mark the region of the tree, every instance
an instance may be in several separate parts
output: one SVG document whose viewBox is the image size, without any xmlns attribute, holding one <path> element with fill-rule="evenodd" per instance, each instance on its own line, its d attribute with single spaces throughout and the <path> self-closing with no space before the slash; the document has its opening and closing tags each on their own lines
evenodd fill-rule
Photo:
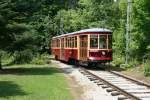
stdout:
<svg viewBox="0 0 150 100">
<path fill-rule="evenodd" d="M 17 37 L 22 35 L 26 30 L 27 32 L 29 28 L 28 25 L 22 22 L 21 24 L 19 19 L 24 18 L 22 14 L 22 18 L 19 12 L 17 10 L 16 6 L 16 2 L 15 2 L 12 0 L 6 0 L 4 1 L 0 1 L 0 28 L 1 32 L 0 39 L 1 40 L 0 43 L 0 50 L 4 50 L 10 52 L 14 52 L 14 44 L 16 43 L 17 39 Z M 0 57 L 0 69 L 2 65 L 1 62 L 1 56 Z M 0 54 L 0 56 L 1 55 L 3 54 Z"/>
<path fill-rule="evenodd" d="M 64 0 L 64 3 L 59 0 L 52 1 L 50 0 L 26 0 L 1 0 L 0 3 L 0 28 L 1 32 L 0 37 L 0 49 L 5 51 L 13 53 L 18 52 L 24 52 L 25 49 L 29 50 L 41 52 L 45 51 L 45 49 L 49 49 L 49 42 L 52 35 L 55 35 L 53 25 L 54 27 L 53 18 L 57 13 L 57 11 L 63 8 L 66 9 L 65 5 L 67 1 L 68 0 Z M 50 32 L 54 33 L 54 34 L 50 34 Z M 0 60 L 0 66 L 1 64 L 1 58 Z M 51 21 L 52 23 L 49 22 Z M 21 54 L 23 53 L 18 53 Z"/>
<path fill-rule="evenodd" d="M 134 54 L 138 59 L 138 60 L 142 61 L 142 60 L 144 56 L 149 54 L 150 52 L 149 45 L 150 47 L 150 38 L 149 40 L 150 36 L 149 34 L 150 28 L 148 27 L 146 27 L 150 25 L 150 10 L 149 12 L 150 7 L 150 5 L 149 7 L 150 2 L 149 0 L 137 1 L 139 0 L 134 0 L 133 9 L 133 27 L 132 44 L 133 42 L 132 46 L 134 47 Z"/>
</svg>

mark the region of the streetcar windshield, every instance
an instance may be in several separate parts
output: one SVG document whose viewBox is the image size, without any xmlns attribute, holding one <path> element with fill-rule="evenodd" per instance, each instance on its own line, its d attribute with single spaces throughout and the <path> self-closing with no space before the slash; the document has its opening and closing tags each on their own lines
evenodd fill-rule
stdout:
<svg viewBox="0 0 150 100">
<path fill-rule="evenodd" d="M 99 48 L 102 49 L 106 49 L 107 47 L 107 35 L 100 35 L 99 38 Z"/>
<path fill-rule="evenodd" d="M 98 35 L 90 35 L 90 48 L 98 48 Z"/>
</svg>

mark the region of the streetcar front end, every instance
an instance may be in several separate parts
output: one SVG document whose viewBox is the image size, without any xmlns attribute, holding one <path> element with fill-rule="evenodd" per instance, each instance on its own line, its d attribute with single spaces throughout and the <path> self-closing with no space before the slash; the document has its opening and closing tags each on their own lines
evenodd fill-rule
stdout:
<svg viewBox="0 0 150 100">
<path fill-rule="evenodd" d="M 90 40 L 89 42 L 90 46 L 88 52 L 88 62 L 91 63 L 106 63 L 112 61 L 112 34 L 110 33 L 100 33 L 98 34 L 91 34 L 90 36 Z"/>
</svg>

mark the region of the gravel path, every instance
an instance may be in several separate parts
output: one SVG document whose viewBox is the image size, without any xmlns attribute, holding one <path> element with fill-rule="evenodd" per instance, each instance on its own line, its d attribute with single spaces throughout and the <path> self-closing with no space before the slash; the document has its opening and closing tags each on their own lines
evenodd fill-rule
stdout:
<svg viewBox="0 0 150 100">
<path fill-rule="evenodd" d="M 58 61 L 54 61 L 54 60 L 51 62 L 56 63 L 57 63 L 63 71 L 67 77 L 72 78 L 70 79 L 74 81 L 75 82 L 71 82 L 70 81 L 71 85 L 70 84 L 71 88 L 75 88 L 73 89 L 73 93 L 76 97 L 74 98 L 77 100 L 117 100 L 117 97 L 111 96 L 110 94 L 100 87 L 98 87 L 95 83 L 91 82 L 88 78 L 82 75 L 78 70 L 79 69 L 72 66 L 73 65 L 68 65 L 60 62 Z"/>
</svg>

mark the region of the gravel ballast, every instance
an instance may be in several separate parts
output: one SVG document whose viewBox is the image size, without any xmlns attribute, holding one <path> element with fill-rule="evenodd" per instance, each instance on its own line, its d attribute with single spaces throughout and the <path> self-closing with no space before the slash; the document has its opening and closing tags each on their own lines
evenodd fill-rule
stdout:
<svg viewBox="0 0 150 100">
<path fill-rule="evenodd" d="M 80 73 L 77 67 L 71 66 L 73 65 L 68 65 L 64 63 L 57 61 L 53 60 L 52 63 L 55 63 L 59 65 L 60 69 L 62 69 L 65 74 L 65 76 L 71 78 L 71 80 L 75 81 L 74 82 L 70 82 L 71 84 L 71 88 L 76 88 L 74 89 L 73 90 L 73 91 L 76 97 L 74 98 L 77 100 L 117 100 L 117 98 L 118 97 L 112 96 L 107 92 L 106 91 L 106 90 L 98 86 L 87 78 L 87 77 Z"/>
</svg>

